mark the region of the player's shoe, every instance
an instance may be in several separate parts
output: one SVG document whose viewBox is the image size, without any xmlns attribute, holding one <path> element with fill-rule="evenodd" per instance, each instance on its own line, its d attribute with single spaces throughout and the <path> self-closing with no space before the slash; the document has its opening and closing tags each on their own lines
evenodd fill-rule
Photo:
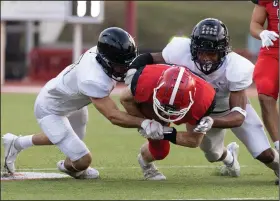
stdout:
<svg viewBox="0 0 280 201">
<path fill-rule="evenodd" d="M 8 132 L 7 134 L 3 135 L 2 140 L 3 138 L 4 150 L 5 157 L 4 162 L 4 169 L 9 173 L 13 174 L 15 171 L 15 161 L 20 151 L 15 148 L 15 141 L 20 137 Z"/>
<path fill-rule="evenodd" d="M 223 165 L 220 170 L 221 175 L 226 176 L 239 177 L 240 175 L 240 166 L 238 160 L 239 145 L 235 142 L 231 142 L 227 147 L 227 150 L 231 153 L 233 157 L 233 161 L 232 164 L 228 165 Z"/>
<path fill-rule="evenodd" d="M 76 179 L 95 179 L 99 178 L 99 173 L 96 169 L 89 167 L 84 171 L 78 172 L 71 172 L 67 170 L 64 166 L 64 160 L 62 160 L 57 163 L 57 167 L 59 171 L 63 172 Z"/>
<path fill-rule="evenodd" d="M 145 179 L 148 180 L 166 180 L 166 177 L 160 172 L 158 170 L 154 164 L 155 163 L 150 163 L 147 165 L 143 164 L 143 161 L 141 159 L 141 154 L 139 154 L 138 157 L 138 162 L 141 168 Z"/>
</svg>

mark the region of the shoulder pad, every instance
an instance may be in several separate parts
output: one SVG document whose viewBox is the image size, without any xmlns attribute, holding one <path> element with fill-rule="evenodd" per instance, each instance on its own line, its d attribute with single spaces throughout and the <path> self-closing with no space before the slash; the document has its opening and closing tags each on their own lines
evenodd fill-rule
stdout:
<svg viewBox="0 0 280 201">
<path fill-rule="evenodd" d="M 163 50 L 162 53 L 162 55 L 166 63 L 174 63 L 184 55 L 190 53 L 190 47 L 191 41 L 189 38 L 179 37 L 174 37 L 166 46 Z"/>
<path fill-rule="evenodd" d="M 226 62 L 227 67 L 226 72 L 226 77 L 229 82 L 229 90 L 232 91 L 238 91 L 243 90 L 247 88 L 252 84 L 253 80 L 252 81 L 254 66 L 252 62 L 251 62 L 247 59 L 233 52 L 227 56 L 228 62 L 227 60 Z"/>
<path fill-rule="evenodd" d="M 252 76 L 254 68 L 254 64 L 250 61 L 242 56 L 236 53 L 233 52 L 228 55 L 228 57 L 226 75 L 227 79 L 232 82 L 240 82 L 247 79 L 252 79 Z"/>
</svg>

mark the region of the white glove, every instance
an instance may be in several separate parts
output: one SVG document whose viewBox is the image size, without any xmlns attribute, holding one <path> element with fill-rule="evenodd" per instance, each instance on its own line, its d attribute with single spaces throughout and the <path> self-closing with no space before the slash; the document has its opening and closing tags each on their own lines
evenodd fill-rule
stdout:
<svg viewBox="0 0 280 201">
<path fill-rule="evenodd" d="M 154 120 L 147 119 L 143 121 L 141 125 L 141 129 L 138 129 L 138 131 L 143 137 L 148 138 L 155 140 L 160 140 L 164 138 L 163 131 L 163 126 L 158 122 Z"/>
<path fill-rule="evenodd" d="M 131 82 L 133 77 L 137 70 L 138 69 L 129 69 L 126 74 L 126 77 L 124 79 L 126 85 L 129 85 Z"/>
<path fill-rule="evenodd" d="M 205 116 L 207 117 L 203 117 L 200 121 L 196 128 L 195 127 L 193 131 L 195 132 L 207 134 L 205 133 L 207 132 L 211 129 L 214 122 L 214 120 L 209 116 Z"/>
<path fill-rule="evenodd" d="M 261 35 L 259 35 L 262 41 L 262 47 L 266 47 L 268 49 L 269 46 L 273 46 L 273 42 L 271 41 L 276 41 L 279 36 L 276 32 L 272 31 L 264 30 L 259 34 Z"/>
</svg>

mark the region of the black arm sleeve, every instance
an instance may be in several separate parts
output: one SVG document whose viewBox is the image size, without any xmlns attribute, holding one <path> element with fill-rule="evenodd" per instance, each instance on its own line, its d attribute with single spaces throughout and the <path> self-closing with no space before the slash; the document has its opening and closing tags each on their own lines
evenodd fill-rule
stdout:
<svg viewBox="0 0 280 201">
<path fill-rule="evenodd" d="M 143 54 L 142 54 L 136 57 L 131 63 L 129 67 L 130 68 L 138 69 L 144 66 L 149 64 L 153 64 L 154 62 L 152 55 L 149 53 L 145 53 Z"/>
<path fill-rule="evenodd" d="M 142 72 L 145 67 L 146 66 L 143 66 L 137 70 L 133 77 L 130 85 L 130 89 L 133 96 L 135 96 L 137 84 L 139 77 L 140 76 Z"/>
</svg>

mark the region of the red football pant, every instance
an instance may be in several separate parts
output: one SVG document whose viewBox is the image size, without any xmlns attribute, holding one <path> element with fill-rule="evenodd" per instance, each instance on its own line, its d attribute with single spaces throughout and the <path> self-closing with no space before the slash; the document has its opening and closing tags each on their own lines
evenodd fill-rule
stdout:
<svg viewBox="0 0 280 201">
<path fill-rule="evenodd" d="M 257 88 L 258 94 L 262 94 L 273 97 L 276 101 L 278 99 L 279 89 L 279 58 L 274 57 L 270 55 L 268 55 L 260 54 L 256 63 L 255 66 L 253 77 L 253 79 L 255 83 Z"/>
<path fill-rule="evenodd" d="M 168 140 L 150 140 L 149 138 L 149 150 L 156 161 L 157 160 L 161 160 L 165 158 L 169 153 L 170 149 L 170 145 Z"/>
</svg>

